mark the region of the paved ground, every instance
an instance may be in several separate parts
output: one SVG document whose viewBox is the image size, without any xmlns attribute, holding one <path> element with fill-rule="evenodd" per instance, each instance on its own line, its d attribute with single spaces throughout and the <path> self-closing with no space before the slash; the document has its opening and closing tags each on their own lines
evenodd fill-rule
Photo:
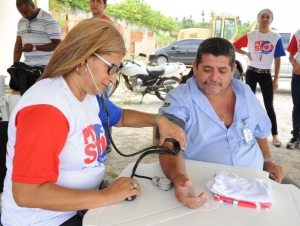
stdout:
<svg viewBox="0 0 300 226">
<path fill-rule="evenodd" d="M 274 147 L 271 143 L 273 137 L 268 138 L 272 155 L 277 163 L 281 164 L 284 168 L 286 175 L 287 176 L 293 179 L 300 184 L 300 149 L 289 150 L 285 148 L 286 143 L 291 137 L 290 132 L 292 128 L 292 102 L 289 87 L 289 81 L 284 80 L 278 85 L 282 87 L 275 94 L 275 99 L 274 103 L 277 116 L 279 135 L 283 145 L 279 148 Z M 152 145 L 152 128 L 140 128 L 136 129 L 126 128 L 113 128 L 113 138 L 118 148 L 124 153 L 131 153 L 150 146 Z M 141 98 L 141 95 L 135 95 L 124 87 L 124 84 L 121 83 L 121 87 L 118 88 L 111 98 L 114 103 L 123 108 L 127 108 L 154 113 L 157 113 L 157 109 L 161 106 L 162 102 L 155 96 L 147 94 L 144 98 L 142 104 L 138 104 Z M 138 156 L 126 158 L 119 155 L 113 150 L 109 155 L 107 163 L 107 177 L 116 177 L 128 164 L 137 160 Z M 157 155 L 153 156 L 147 156 L 142 162 L 150 162 L 157 161 Z M 258 99 L 262 102 L 262 97 L 260 91 L 258 90 L 257 95 Z"/>
</svg>

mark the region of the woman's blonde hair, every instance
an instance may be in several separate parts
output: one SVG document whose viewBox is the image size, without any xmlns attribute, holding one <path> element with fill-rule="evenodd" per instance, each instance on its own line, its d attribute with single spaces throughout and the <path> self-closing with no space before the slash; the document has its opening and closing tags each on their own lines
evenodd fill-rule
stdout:
<svg viewBox="0 0 300 226">
<path fill-rule="evenodd" d="M 96 18 L 92 18 L 84 20 L 74 27 L 67 35 L 62 42 L 58 45 L 53 54 L 46 68 L 39 80 L 46 78 L 54 78 L 62 76 L 72 71 L 95 52 L 99 54 L 106 54 L 115 53 L 125 55 L 126 51 L 124 41 L 118 30 L 110 23 L 102 19 Z"/>
</svg>

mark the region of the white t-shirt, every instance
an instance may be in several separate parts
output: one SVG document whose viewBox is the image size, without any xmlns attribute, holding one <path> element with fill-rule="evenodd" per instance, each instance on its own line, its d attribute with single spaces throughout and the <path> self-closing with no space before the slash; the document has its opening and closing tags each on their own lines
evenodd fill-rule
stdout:
<svg viewBox="0 0 300 226">
<path fill-rule="evenodd" d="M 24 94 L 15 107 L 10 119 L 8 133 L 9 138 L 8 142 L 6 163 L 7 169 L 7 173 L 4 184 L 4 190 L 2 198 L 2 223 L 5 225 L 33 225 L 37 226 L 54 225 L 59 225 L 77 213 L 75 211 L 67 212 L 49 211 L 37 208 L 21 208 L 16 205 L 12 193 L 12 181 L 24 183 L 41 184 L 47 182 L 51 182 L 65 187 L 77 189 L 98 189 L 104 175 L 105 168 L 104 163 L 107 157 L 106 148 L 106 140 L 103 126 L 98 116 L 99 110 L 99 105 L 94 95 L 87 95 L 85 99 L 81 102 L 77 100 L 70 90 L 63 78 L 62 77 L 55 79 L 44 79 L 35 84 Z"/>
<path fill-rule="evenodd" d="M 57 20 L 50 14 L 40 9 L 38 15 L 30 21 L 22 17 L 19 21 L 18 25 L 18 29 L 17 36 L 21 37 L 23 45 L 29 43 L 35 45 L 42 45 L 46 44 L 51 43 L 51 39 L 62 39 L 61 27 Z M 25 59 L 24 63 L 31 66 L 38 66 L 47 65 L 52 55 L 53 51 L 46 52 L 44 51 L 33 51 L 31 52 L 23 52 Z"/>
<path fill-rule="evenodd" d="M 282 41 L 280 35 L 271 31 L 267 33 L 260 33 L 257 29 L 244 35 L 233 43 L 234 47 L 241 48 L 247 47 L 251 55 L 252 60 L 248 62 L 250 66 L 261 69 L 270 69 L 274 58 L 285 56 L 285 52 Z"/>
<path fill-rule="evenodd" d="M 294 35 L 293 35 L 291 40 L 287 49 L 288 53 L 289 52 L 291 53 L 289 54 L 296 55 L 295 58 L 295 59 L 298 65 L 300 65 L 300 53 L 299 55 L 300 49 L 300 29 L 296 31 Z"/>
</svg>

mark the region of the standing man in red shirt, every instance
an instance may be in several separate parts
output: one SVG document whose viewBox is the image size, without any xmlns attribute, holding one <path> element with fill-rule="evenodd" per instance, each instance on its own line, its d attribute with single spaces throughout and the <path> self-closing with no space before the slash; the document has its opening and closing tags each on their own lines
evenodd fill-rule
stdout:
<svg viewBox="0 0 300 226">
<path fill-rule="evenodd" d="M 113 23 L 114 23 L 111 19 L 104 14 L 104 10 L 106 9 L 107 5 L 107 0 L 90 0 L 89 3 L 90 9 L 93 15 L 93 18 L 99 18 L 107 20 Z"/>
<path fill-rule="evenodd" d="M 286 145 L 287 148 L 292 149 L 298 147 L 299 147 L 300 131 L 300 88 L 299 90 L 300 84 L 300 29 L 295 32 L 295 33 L 292 38 L 287 49 L 288 52 L 290 53 L 289 58 L 291 64 L 293 68 L 293 71 L 291 83 L 291 91 L 293 103 L 292 119 L 293 125 L 293 129 L 291 132 L 293 136 L 290 140 Z"/>
</svg>

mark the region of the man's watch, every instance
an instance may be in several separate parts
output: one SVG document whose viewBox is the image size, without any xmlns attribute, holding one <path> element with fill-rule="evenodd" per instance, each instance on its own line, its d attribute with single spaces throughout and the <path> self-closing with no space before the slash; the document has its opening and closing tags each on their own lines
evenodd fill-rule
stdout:
<svg viewBox="0 0 300 226">
<path fill-rule="evenodd" d="M 37 46 L 33 45 L 32 51 L 35 52 L 37 51 L 36 47 Z"/>
<path fill-rule="evenodd" d="M 270 158 L 266 158 L 264 159 L 264 163 L 269 162 L 275 163 L 273 162 L 275 162 L 272 157 Z"/>
<path fill-rule="evenodd" d="M 250 52 L 247 52 L 243 55 L 249 56 L 250 54 Z"/>
</svg>

